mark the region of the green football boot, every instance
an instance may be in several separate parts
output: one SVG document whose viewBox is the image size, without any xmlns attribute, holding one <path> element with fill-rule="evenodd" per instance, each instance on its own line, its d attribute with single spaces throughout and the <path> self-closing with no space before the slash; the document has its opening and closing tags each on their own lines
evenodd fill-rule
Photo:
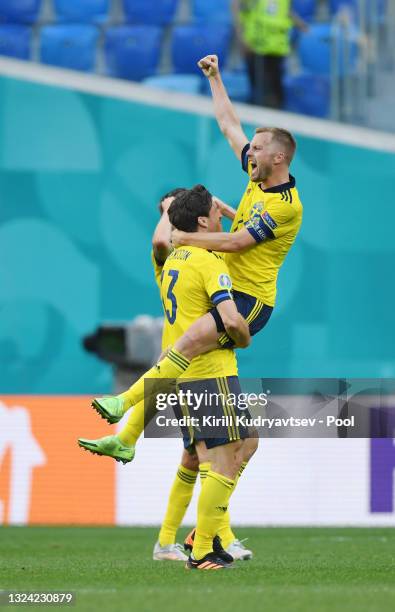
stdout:
<svg viewBox="0 0 395 612">
<path fill-rule="evenodd" d="M 92 406 L 98 413 L 103 419 L 107 420 L 108 423 L 113 424 L 118 423 L 122 418 L 126 411 L 123 406 L 124 400 L 118 396 L 112 396 L 114 397 L 95 398 L 92 402 Z"/>
<path fill-rule="evenodd" d="M 111 435 L 94 440 L 90 440 L 82 438 L 78 438 L 78 445 L 82 448 L 89 451 L 94 454 L 112 457 L 117 461 L 125 464 L 133 460 L 135 453 L 135 447 L 133 446 L 128 447 L 123 445 L 117 435 Z"/>
</svg>

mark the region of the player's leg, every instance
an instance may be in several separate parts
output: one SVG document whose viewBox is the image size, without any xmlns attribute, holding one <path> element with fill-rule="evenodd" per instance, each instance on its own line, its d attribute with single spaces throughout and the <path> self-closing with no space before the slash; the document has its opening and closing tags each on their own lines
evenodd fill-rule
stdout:
<svg viewBox="0 0 395 612">
<path fill-rule="evenodd" d="M 144 394 L 144 379 L 156 378 L 161 385 L 160 379 L 166 379 L 174 380 L 184 371 L 192 358 L 216 347 L 218 339 L 222 347 L 227 348 L 233 346 L 233 342 L 225 332 L 223 324 L 216 309 L 197 320 L 177 342 L 175 346 L 182 350 L 188 356 L 187 360 L 175 347 L 158 363 L 125 392 L 115 397 L 94 399 L 92 405 L 99 413 L 111 423 L 118 422 L 129 408 L 134 404 L 134 409 L 127 424 L 120 434 L 120 438 L 126 446 L 134 447 L 147 421 L 143 400 Z M 235 302 L 239 311 L 246 319 L 249 324 L 251 336 L 257 334 L 267 323 L 271 315 L 273 308 L 265 305 L 254 297 L 244 293 L 234 291 Z M 165 391 L 164 387 L 152 388 L 152 392 Z M 169 365 L 170 361 L 174 365 Z"/>
<path fill-rule="evenodd" d="M 171 490 L 168 502 L 166 514 L 161 527 L 158 541 L 155 546 L 154 551 L 154 559 L 183 560 L 187 559 L 180 546 L 176 544 L 176 534 L 184 516 L 192 496 L 195 483 L 200 465 L 207 465 L 208 453 L 205 443 L 196 439 L 193 430 L 189 428 L 182 429 L 184 445 L 184 450 L 179 468 Z M 175 406 L 175 416 L 182 417 L 184 408 L 180 406 Z"/>
<path fill-rule="evenodd" d="M 176 367 L 181 368 L 183 364 L 189 364 L 192 358 L 218 347 L 218 341 L 221 346 L 226 348 L 234 346 L 234 342 L 228 337 L 218 311 L 214 309 L 193 323 L 169 352 L 167 356 L 142 377 L 127 390 L 118 397 L 122 399 L 124 410 L 128 410 L 130 406 L 134 405 L 144 397 L 144 378 L 153 379 L 177 378 L 186 368 L 177 374 Z M 273 308 L 266 305 L 253 296 L 235 291 L 234 298 L 238 310 L 246 319 L 249 324 L 251 335 L 258 333 L 267 323 L 271 315 Z"/>
<path fill-rule="evenodd" d="M 135 446 L 144 429 L 149 413 L 149 404 L 142 399 L 130 413 L 126 422 L 123 428 L 118 434 L 96 439 L 91 439 L 79 438 L 78 442 L 79 446 L 95 454 L 109 456 L 119 461 L 128 462 L 133 460 L 135 453 Z M 102 408 L 105 408 L 106 404 L 104 402 Z M 95 400 L 92 405 L 97 409 L 95 405 Z M 115 400 L 118 398 L 110 398 Z"/>
<path fill-rule="evenodd" d="M 217 542 L 217 551 L 220 546 L 226 553 L 231 555 L 234 560 L 250 560 L 253 556 L 253 552 L 245 547 L 242 541 L 238 539 L 231 528 L 230 513 L 228 508 L 224 515 L 218 530 L 219 542 Z M 241 452 L 241 463 L 239 471 L 235 479 L 235 484 L 232 491 L 232 494 L 237 485 L 238 481 L 249 461 L 257 449 L 258 443 L 258 438 L 248 438 L 244 440 Z M 199 471 L 201 486 L 205 485 L 204 484 L 211 465 L 209 459 L 208 451 L 205 448 L 205 456 L 200 458 Z M 184 542 L 184 549 L 190 553 L 193 547 L 196 528 L 194 528 L 187 535 Z"/>
<path fill-rule="evenodd" d="M 153 559 L 158 560 L 185 561 L 187 558 L 182 549 L 181 545 L 176 543 L 176 533 L 183 519 L 192 497 L 195 484 L 199 469 L 199 460 L 197 454 L 184 449 L 181 460 L 170 493 L 164 519 L 161 526 L 157 543 L 155 545 L 153 553 Z"/>
<path fill-rule="evenodd" d="M 144 400 L 142 400 L 136 404 L 129 414 L 126 422 L 122 430 L 117 435 L 125 446 L 135 446 L 144 429 L 146 418 L 146 404 Z"/>
<path fill-rule="evenodd" d="M 218 348 L 218 334 L 216 323 L 211 313 L 208 313 L 194 322 L 175 344 L 175 348 L 181 353 L 187 357 L 190 361 L 197 356 L 210 351 L 214 350 Z"/>
<path fill-rule="evenodd" d="M 244 461 L 251 457 L 256 447 L 256 441 L 250 443 L 251 432 L 237 419 L 242 415 L 249 417 L 248 411 L 239 408 L 238 395 L 242 393 L 239 381 L 236 376 L 230 376 L 225 378 L 206 380 L 205 385 L 209 397 L 215 398 L 215 402 L 210 401 L 201 408 L 216 417 L 227 416 L 227 419 L 215 419 L 215 429 L 209 428 L 200 430 L 209 451 L 211 465 L 199 498 L 197 525 L 193 548 L 193 557 L 202 560 L 213 548 L 212 538 L 217 536 L 225 520 L 229 521 L 227 514 L 229 499 L 235 487 L 240 469 Z M 215 391 L 221 390 L 220 398 L 214 395 Z M 189 383 L 193 393 L 194 383 Z"/>
<path fill-rule="evenodd" d="M 145 384 L 143 379 L 176 379 L 185 371 L 194 357 L 219 347 L 217 341 L 218 335 L 215 322 L 209 312 L 204 316 L 193 323 L 186 333 L 177 341 L 172 349 L 150 370 L 127 390 L 118 396 L 122 398 L 124 410 L 127 410 L 134 405 L 144 397 Z"/>
<path fill-rule="evenodd" d="M 78 438 L 78 445 L 82 448 L 89 451 L 93 454 L 101 456 L 108 456 L 114 459 L 118 462 L 121 462 L 125 464 L 133 460 L 135 452 L 134 447 L 125 446 L 118 437 L 117 435 L 111 435 L 96 439 Z"/>
<path fill-rule="evenodd" d="M 216 536 L 224 514 L 227 510 L 229 499 L 233 489 L 236 476 L 240 467 L 240 450 L 243 444 L 242 439 L 217 446 L 210 451 L 211 466 L 201 490 L 198 502 L 198 513 L 196 531 L 193 546 L 192 554 L 188 563 L 188 567 L 203 567 L 206 563 L 215 562 L 215 556 L 213 552 L 213 541 Z"/>
<path fill-rule="evenodd" d="M 245 547 L 242 541 L 240 541 L 232 530 L 229 508 L 224 515 L 217 534 L 220 538 L 220 542 L 224 550 L 232 556 L 234 560 L 250 560 L 253 556 L 253 552 Z M 239 479 L 253 454 L 256 450 L 258 445 L 258 438 L 253 438 L 244 440 L 242 451 L 242 462 L 238 473 L 235 479 L 235 483 L 232 494 L 237 485 Z M 208 461 L 199 465 L 199 472 L 202 487 L 204 483 L 211 465 Z M 195 533 L 195 527 L 186 537 L 184 544 L 184 549 L 190 552 L 192 551 Z"/>
<path fill-rule="evenodd" d="M 201 488 L 204 484 L 207 476 L 207 474 L 210 469 L 210 460 L 209 453 L 204 442 L 196 442 L 195 447 L 199 460 L 199 475 Z M 196 529 L 195 527 L 186 535 L 184 542 L 184 550 L 189 554 L 191 553 L 193 546 Z"/>
<path fill-rule="evenodd" d="M 231 528 L 230 516 L 229 509 L 225 514 L 218 530 L 218 536 L 220 537 L 222 545 L 226 552 L 230 554 L 235 560 L 250 560 L 253 556 L 253 552 L 244 546 L 243 542 L 238 539 Z M 258 446 L 258 437 L 254 438 L 248 438 L 244 440 L 241 452 L 241 459 L 240 468 L 235 480 L 235 484 L 232 492 L 232 496 L 239 479 L 251 458 L 256 451 Z"/>
<path fill-rule="evenodd" d="M 206 315 L 197 320 L 177 342 L 174 347 L 162 354 L 160 360 L 127 390 L 119 395 L 113 397 L 95 398 L 92 403 L 94 409 L 111 424 L 119 422 L 123 416 L 132 406 L 136 407 L 147 393 L 145 379 L 149 380 L 152 387 L 151 391 L 152 395 L 159 391 L 166 392 L 166 379 L 170 384 L 184 373 L 193 358 L 205 352 L 218 348 L 218 339 L 219 335 L 216 324 L 211 314 L 207 313 Z M 140 418 L 140 424 L 144 429 L 144 406 L 140 406 L 133 419 Z M 153 382 L 158 379 L 158 388 Z"/>
</svg>

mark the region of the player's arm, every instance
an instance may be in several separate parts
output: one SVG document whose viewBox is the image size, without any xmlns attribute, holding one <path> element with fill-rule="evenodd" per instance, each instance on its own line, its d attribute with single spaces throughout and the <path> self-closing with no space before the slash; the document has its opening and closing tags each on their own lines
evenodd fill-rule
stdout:
<svg viewBox="0 0 395 612">
<path fill-rule="evenodd" d="M 218 197 L 214 196 L 213 199 L 217 204 L 219 208 L 222 215 L 232 220 L 233 220 L 236 214 L 236 209 L 225 203 L 221 200 Z"/>
<path fill-rule="evenodd" d="M 171 226 L 167 212 L 170 205 L 174 199 L 174 197 L 166 197 L 161 203 L 160 207 L 162 212 L 161 217 L 154 231 L 152 239 L 153 254 L 157 263 L 163 265 L 171 249 Z"/>
<path fill-rule="evenodd" d="M 244 348 L 248 346 L 250 342 L 250 334 L 247 322 L 238 311 L 231 292 L 232 288 L 232 281 L 227 266 L 221 257 L 213 253 L 206 253 L 202 262 L 202 266 L 200 272 L 208 295 L 212 304 L 217 310 L 221 318 L 227 333 L 234 341 L 237 347 Z"/>
<path fill-rule="evenodd" d="M 248 143 L 248 139 L 243 130 L 238 116 L 230 100 L 222 80 L 218 64 L 218 57 L 215 55 L 207 55 L 198 62 L 198 66 L 202 69 L 203 74 L 208 78 L 210 85 L 214 106 L 215 115 L 219 126 L 222 132 L 236 155 L 239 160 L 243 149 Z"/>
<path fill-rule="evenodd" d="M 175 246 L 181 246 L 185 245 L 201 247 L 208 250 L 224 252 L 237 252 L 253 246 L 258 243 L 255 238 L 247 229 L 243 229 L 234 233 L 218 232 L 211 233 L 199 232 L 188 233 L 177 230 L 173 230 L 172 235 L 172 244 Z"/>
<path fill-rule="evenodd" d="M 207 233 L 201 232 L 187 233 L 174 230 L 171 237 L 173 246 L 180 246 L 187 245 L 200 247 L 208 250 L 226 252 L 238 252 L 267 240 L 272 240 L 278 238 L 288 232 L 296 211 L 292 205 L 281 200 L 277 200 L 269 204 L 263 212 L 259 215 L 254 215 L 244 224 L 244 228 L 234 233 Z"/>
<path fill-rule="evenodd" d="M 218 304 L 216 308 L 221 318 L 227 333 L 232 339 L 234 341 L 237 348 L 245 348 L 249 346 L 251 339 L 248 324 L 242 315 L 238 312 L 234 301 L 229 299 Z"/>
</svg>

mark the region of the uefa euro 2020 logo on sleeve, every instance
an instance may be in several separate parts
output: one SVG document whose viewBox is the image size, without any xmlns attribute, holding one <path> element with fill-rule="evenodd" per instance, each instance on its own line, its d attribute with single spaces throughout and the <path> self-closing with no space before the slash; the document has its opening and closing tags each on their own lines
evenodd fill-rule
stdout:
<svg viewBox="0 0 395 612">
<path fill-rule="evenodd" d="M 221 288 L 229 290 L 232 288 L 232 283 L 231 279 L 229 275 L 225 273 L 221 273 L 223 274 L 220 274 L 218 279 L 219 285 Z"/>
</svg>

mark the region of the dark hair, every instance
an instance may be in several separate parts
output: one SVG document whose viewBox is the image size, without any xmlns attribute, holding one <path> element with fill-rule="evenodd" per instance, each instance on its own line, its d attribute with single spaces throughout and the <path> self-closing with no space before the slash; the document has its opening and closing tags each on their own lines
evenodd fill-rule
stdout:
<svg viewBox="0 0 395 612">
<path fill-rule="evenodd" d="M 162 207 L 162 203 L 166 198 L 170 197 L 174 197 L 174 198 L 181 193 L 186 191 L 186 188 L 176 188 L 162 195 L 161 199 L 160 199 L 158 207 L 161 215 L 163 211 Z"/>
<path fill-rule="evenodd" d="M 198 216 L 208 217 L 212 204 L 212 195 L 204 186 L 199 184 L 190 189 L 185 191 L 177 196 L 168 209 L 169 220 L 174 227 L 179 230 L 189 232 L 193 232 L 197 230 L 198 224 Z"/>
</svg>

